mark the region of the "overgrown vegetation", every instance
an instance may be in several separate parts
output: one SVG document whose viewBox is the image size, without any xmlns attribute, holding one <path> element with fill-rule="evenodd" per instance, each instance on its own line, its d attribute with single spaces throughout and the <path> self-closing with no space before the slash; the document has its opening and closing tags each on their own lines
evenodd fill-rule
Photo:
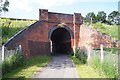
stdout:
<svg viewBox="0 0 120 80">
<path fill-rule="evenodd" d="M 18 68 L 23 66 L 24 64 L 25 66 L 26 61 L 23 55 L 19 53 L 17 53 L 13 54 L 13 55 L 8 57 L 7 59 L 6 57 L 2 64 L 2 73 L 3 75 L 12 71 Z"/>
<path fill-rule="evenodd" d="M 82 50 L 83 49 L 79 50 L 81 49 L 76 49 L 76 53 L 75 54 L 76 58 L 78 58 L 81 62 L 81 63 L 85 64 L 87 61 L 87 54 L 86 54 L 84 49 Z"/>
<path fill-rule="evenodd" d="M 106 34 L 117 40 L 118 40 L 118 26 L 116 25 L 109 25 L 101 23 L 94 23 L 96 24 L 92 24 L 93 28 L 101 32 L 101 33 Z"/>
<path fill-rule="evenodd" d="M 20 66 L 16 69 L 12 71 L 8 71 L 10 72 L 5 74 L 4 73 L 3 78 L 22 78 L 22 80 L 25 78 L 29 78 L 37 72 L 41 70 L 43 66 L 44 67 L 45 66 L 50 62 L 51 58 L 50 56 L 36 56 L 29 59 L 26 59 L 25 63 L 26 62 L 25 66 L 24 64 L 22 68 L 22 65 L 20 68 Z M 8 66 L 10 66 L 9 63 Z"/>
<path fill-rule="evenodd" d="M 116 57 L 117 57 L 115 53 L 117 52 L 117 50 L 113 53 L 105 54 L 103 62 L 101 63 L 100 55 L 96 53 L 89 61 L 88 63 L 87 60 L 87 53 L 85 49 L 76 49 L 75 57 L 71 57 L 73 60 L 76 66 L 77 71 L 80 78 L 114 78 L 112 79 L 118 78 L 118 63 Z M 106 48 L 103 50 L 110 51 L 112 50 L 108 48 Z M 113 50 L 115 50 L 114 47 Z M 92 52 L 91 54 L 93 54 Z"/>
<path fill-rule="evenodd" d="M 75 65 L 77 72 L 77 73 L 80 79 L 81 78 L 106 78 L 105 75 L 101 75 L 97 70 L 86 64 L 84 64 L 77 58 L 72 56 L 71 58 L 73 61 Z"/>
<path fill-rule="evenodd" d="M 31 24 L 35 22 L 35 20 L 31 21 L 27 20 L 29 21 L 14 20 L 6 19 L 0 19 L 0 29 L 2 29 L 2 42 L 0 44 L 1 45 L 5 43 L 7 40 L 8 42 L 8 38 L 9 39 L 18 32 L 23 29 L 27 27 Z M 0 37 L 1 37 L 1 36 L 0 35 Z"/>
<path fill-rule="evenodd" d="M 105 60 L 101 63 L 100 59 L 98 59 L 100 58 L 96 56 L 96 58 L 95 56 L 92 60 L 92 62 L 91 66 L 99 71 L 100 74 L 104 74 L 105 75 L 109 78 L 117 78 L 118 76 L 117 63 L 112 62 L 114 61 L 108 60 L 107 59 Z"/>
</svg>

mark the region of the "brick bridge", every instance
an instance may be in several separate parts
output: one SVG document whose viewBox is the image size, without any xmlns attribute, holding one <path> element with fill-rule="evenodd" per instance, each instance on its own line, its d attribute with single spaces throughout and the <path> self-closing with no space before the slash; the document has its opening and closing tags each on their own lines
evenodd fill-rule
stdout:
<svg viewBox="0 0 120 80">
<path fill-rule="evenodd" d="M 80 39 L 83 40 L 88 40 L 89 42 L 89 39 L 84 36 L 80 38 L 80 37 L 82 34 L 80 32 L 80 28 L 83 22 L 83 18 L 80 13 L 68 14 L 58 13 L 52 12 L 48 12 L 48 10 L 44 9 L 40 9 L 39 12 L 39 21 L 36 22 L 31 25 L 25 29 L 16 34 L 15 36 L 8 41 L 5 45 L 8 49 L 13 49 L 17 46 L 20 45 L 22 46 L 22 50 L 25 55 L 28 56 L 41 55 L 48 54 L 56 52 L 65 53 L 71 53 L 76 49 L 74 48 L 80 47 L 80 44 L 84 43 L 84 41 L 80 41 Z M 83 32 L 84 34 L 86 33 L 90 34 L 87 32 Z M 81 39 L 84 38 L 86 39 Z"/>
</svg>

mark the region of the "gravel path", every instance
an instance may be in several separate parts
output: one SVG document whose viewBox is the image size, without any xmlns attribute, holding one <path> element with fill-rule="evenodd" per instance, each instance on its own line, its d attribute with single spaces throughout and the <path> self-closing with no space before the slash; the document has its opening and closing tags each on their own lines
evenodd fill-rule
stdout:
<svg viewBox="0 0 120 80">
<path fill-rule="evenodd" d="M 39 72 L 35 75 L 34 74 L 33 78 L 78 78 L 78 74 L 77 76 L 76 71 L 74 65 L 72 61 L 68 56 L 64 55 L 55 55 L 57 56 L 53 56 L 53 58 L 51 62 L 50 61 L 50 65 L 49 63 L 48 66 L 43 69 L 43 70 Z"/>
</svg>

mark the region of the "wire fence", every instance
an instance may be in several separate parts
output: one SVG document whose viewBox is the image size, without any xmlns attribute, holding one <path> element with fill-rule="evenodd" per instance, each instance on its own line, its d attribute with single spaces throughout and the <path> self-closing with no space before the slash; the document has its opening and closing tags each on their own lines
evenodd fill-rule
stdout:
<svg viewBox="0 0 120 80">
<path fill-rule="evenodd" d="M 1 51 L 0 59 L 1 61 L 5 61 L 3 60 L 5 59 L 17 53 L 18 53 L 22 54 L 22 50 L 21 45 L 18 46 L 14 49 L 8 49 L 3 45 L 4 46 L 0 47 L 0 53 Z"/>
<path fill-rule="evenodd" d="M 90 53 L 90 59 L 88 60 L 91 60 L 96 57 L 98 57 L 101 61 L 101 62 L 107 60 L 107 61 L 112 63 L 112 62 L 116 64 L 118 63 L 118 54 L 114 54 L 112 52 L 104 51 L 103 52 L 103 58 L 100 57 L 102 57 L 101 54 L 101 50 L 91 50 Z M 115 52 L 117 53 L 117 51 Z M 102 59 L 103 60 L 101 60 L 101 59 Z"/>
<path fill-rule="evenodd" d="M 96 57 L 98 57 L 100 59 L 101 63 L 104 61 L 106 61 L 117 64 L 118 62 L 118 53 L 117 49 L 114 53 L 114 55 L 112 51 L 107 51 L 103 50 L 103 45 L 99 46 L 101 47 L 100 50 L 91 50 L 89 49 L 87 53 L 88 57 L 88 62 L 95 58 Z"/>
</svg>

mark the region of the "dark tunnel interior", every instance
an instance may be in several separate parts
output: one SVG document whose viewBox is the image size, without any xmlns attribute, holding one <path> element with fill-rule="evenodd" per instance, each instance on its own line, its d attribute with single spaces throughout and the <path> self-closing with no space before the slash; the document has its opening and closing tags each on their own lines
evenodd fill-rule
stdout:
<svg viewBox="0 0 120 80">
<path fill-rule="evenodd" d="M 54 30 L 51 36 L 52 44 L 52 52 L 55 53 L 66 54 L 70 54 L 72 52 L 71 43 L 71 39 L 70 32 L 64 28 L 56 28 L 58 29 Z"/>
</svg>

